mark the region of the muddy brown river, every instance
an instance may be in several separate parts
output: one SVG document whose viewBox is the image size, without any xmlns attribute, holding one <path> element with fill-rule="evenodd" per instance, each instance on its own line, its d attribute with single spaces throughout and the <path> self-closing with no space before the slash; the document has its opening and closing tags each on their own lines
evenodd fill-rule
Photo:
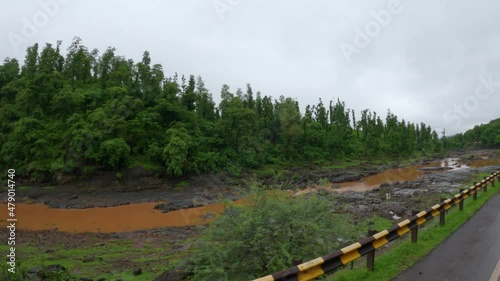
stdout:
<svg viewBox="0 0 500 281">
<path fill-rule="evenodd" d="M 196 225 L 209 223 L 213 217 L 224 210 L 224 204 L 213 204 L 202 207 L 179 210 L 166 213 L 154 209 L 155 203 L 133 204 L 115 207 L 80 209 L 56 209 L 40 204 L 28 204 L 16 203 L 17 228 L 27 230 L 44 230 L 55 229 L 66 232 L 101 232 L 105 233 L 114 232 L 122 232 L 165 227 L 178 227 Z M 379 174 L 367 177 L 360 181 L 340 183 L 336 186 L 330 183 L 311 187 L 299 193 L 305 193 L 317 188 L 333 189 L 338 192 L 344 192 L 348 190 L 363 191 L 370 190 L 385 182 L 404 181 L 409 181 L 417 179 L 424 173 L 420 168 L 431 167 L 441 167 L 449 169 L 460 169 L 468 167 L 456 162 L 456 159 L 449 159 L 442 161 L 434 162 L 427 164 L 395 169 L 389 169 Z M 500 164 L 500 161 L 487 159 L 476 161 L 469 165 L 472 167 L 480 167 Z M 7 217 L 7 212 L 0 212 L 0 220 L 5 224 Z M 0 210 L 7 210 L 6 204 L 0 204 Z"/>
<path fill-rule="evenodd" d="M 214 204 L 202 207 L 173 211 L 166 213 L 154 209 L 155 203 L 133 204 L 115 207 L 80 209 L 54 209 L 42 204 L 26 204 L 18 203 L 16 206 L 16 215 L 18 219 L 17 225 L 19 229 L 28 230 L 44 230 L 55 229 L 66 232 L 101 232 L 105 233 L 116 232 L 122 232 L 164 227 L 179 227 L 191 225 L 197 225 L 206 223 L 210 221 L 199 216 L 220 213 L 224 208 L 223 204 Z M 6 221 L 6 212 L 2 212 L 0 219 Z M 1 210 L 7 210 L 7 206 L 2 203 Z"/>
<path fill-rule="evenodd" d="M 390 183 L 398 181 L 412 181 L 417 179 L 425 173 L 421 168 L 433 168 L 442 167 L 442 170 L 435 170 L 434 172 L 440 172 L 448 170 L 468 168 L 468 166 L 458 163 L 456 158 L 452 158 L 441 161 L 437 161 L 424 165 L 418 165 L 401 168 L 387 169 L 381 173 L 366 177 L 360 181 L 348 182 L 340 183 L 336 185 L 329 183 L 327 185 L 315 186 L 315 188 L 322 188 L 331 189 L 341 193 L 350 190 L 359 191 L 368 191 L 384 183 Z M 478 163 L 476 167 L 488 166 L 489 162 L 485 162 L 483 163 Z M 433 170 L 430 170 L 426 172 L 433 172 Z"/>
</svg>

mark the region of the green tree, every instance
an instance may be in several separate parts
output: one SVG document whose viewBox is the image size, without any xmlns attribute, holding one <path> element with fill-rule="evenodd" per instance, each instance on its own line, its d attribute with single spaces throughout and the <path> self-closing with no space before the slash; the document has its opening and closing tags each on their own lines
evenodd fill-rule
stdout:
<svg viewBox="0 0 500 281">
<path fill-rule="evenodd" d="M 188 134 L 184 128 L 169 128 L 166 133 L 168 141 L 163 151 L 163 160 L 166 167 L 167 174 L 177 177 L 181 176 L 190 169 L 188 161 L 189 151 L 192 142 L 191 138 Z"/>
<path fill-rule="evenodd" d="M 290 98 L 286 98 L 281 100 L 279 107 L 280 121 L 281 127 L 280 134 L 283 142 L 283 146 L 281 149 L 284 155 L 284 158 L 293 158 L 297 156 L 299 148 L 300 140 L 303 134 L 303 129 L 301 126 L 301 117 L 300 112 L 298 107 L 298 103 Z"/>
<path fill-rule="evenodd" d="M 72 43 L 68 49 L 68 52 L 66 57 L 63 71 L 73 89 L 79 88 L 84 86 L 92 81 L 92 77 L 91 73 L 93 57 L 89 52 L 87 48 L 81 43 L 81 39 L 79 37 L 75 37 Z"/>
<path fill-rule="evenodd" d="M 3 65 L 0 65 L 0 89 L 17 78 L 19 74 L 20 70 L 19 63 L 17 59 L 13 59 L 7 58 L 4 61 Z"/>
<path fill-rule="evenodd" d="M 114 139 L 106 140 L 100 144 L 99 151 L 99 158 L 104 167 L 113 169 L 117 169 L 126 167 L 129 163 L 130 159 L 130 153 L 131 149 L 124 139 L 120 138 L 116 138 Z"/>
<path fill-rule="evenodd" d="M 196 96 L 195 90 L 196 88 L 196 84 L 195 79 L 193 75 L 191 75 L 188 82 L 188 85 L 186 86 L 181 94 L 181 101 L 182 103 L 188 111 L 193 111 L 195 110 Z"/>
</svg>

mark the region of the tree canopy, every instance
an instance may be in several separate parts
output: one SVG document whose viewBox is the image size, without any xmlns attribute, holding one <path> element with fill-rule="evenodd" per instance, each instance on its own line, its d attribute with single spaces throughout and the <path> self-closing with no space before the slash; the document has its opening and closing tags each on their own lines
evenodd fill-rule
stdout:
<svg viewBox="0 0 500 281">
<path fill-rule="evenodd" d="M 149 52 L 145 51 L 140 63 L 118 55 L 115 48 L 110 47 L 100 54 L 99 50 L 91 50 L 82 44 L 81 39 L 75 38 L 63 56 L 60 42 L 43 46 L 36 44 L 28 48 L 22 65 L 15 59 L 6 58 L 0 68 L 0 170 L 14 168 L 33 181 L 51 180 L 56 173 L 83 175 L 88 171 L 97 169 L 118 170 L 140 163 L 158 168 L 164 175 L 175 177 L 193 173 L 203 173 L 223 170 L 238 171 L 242 169 L 289 162 L 328 161 L 344 157 L 389 156 L 408 156 L 415 153 L 440 151 L 442 146 L 437 134 L 428 125 L 405 122 L 389 111 L 384 119 L 378 114 L 367 109 L 361 112 L 359 120 L 355 120 L 356 114 L 339 99 L 305 106 L 303 114 L 297 100 L 282 96 L 275 98 L 256 91 L 248 83 L 245 90 L 231 90 L 229 86 L 223 85 L 220 92 L 220 101 L 217 105 L 201 77 L 178 75 L 166 77 L 160 64 L 153 64 Z"/>
<path fill-rule="evenodd" d="M 453 136 L 447 139 L 446 143 L 449 148 L 453 149 L 468 148 L 466 149 L 485 148 L 500 148 L 500 118 L 498 119 L 492 120 L 488 123 L 474 126 L 475 127 L 469 130 L 464 133 L 460 133 Z"/>
</svg>

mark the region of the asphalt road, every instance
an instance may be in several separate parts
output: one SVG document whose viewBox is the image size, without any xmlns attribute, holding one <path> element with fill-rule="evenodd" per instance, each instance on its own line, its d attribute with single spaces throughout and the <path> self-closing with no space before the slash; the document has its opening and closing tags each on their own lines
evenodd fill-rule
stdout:
<svg viewBox="0 0 500 281">
<path fill-rule="evenodd" d="M 500 193 L 490 199 L 473 217 L 437 247 L 424 259 L 420 261 L 410 268 L 403 272 L 392 281 L 411 281 L 415 280 L 422 281 L 500 281 Z"/>
</svg>

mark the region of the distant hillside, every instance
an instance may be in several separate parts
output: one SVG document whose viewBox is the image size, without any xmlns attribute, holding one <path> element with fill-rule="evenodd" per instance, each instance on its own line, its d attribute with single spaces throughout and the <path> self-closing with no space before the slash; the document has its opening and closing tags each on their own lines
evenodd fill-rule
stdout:
<svg viewBox="0 0 500 281">
<path fill-rule="evenodd" d="M 487 124 L 478 125 L 462 134 L 461 133 L 449 138 L 449 144 L 450 148 L 500 148 L 500 118 L 491 121 Z"/>
</svg>

